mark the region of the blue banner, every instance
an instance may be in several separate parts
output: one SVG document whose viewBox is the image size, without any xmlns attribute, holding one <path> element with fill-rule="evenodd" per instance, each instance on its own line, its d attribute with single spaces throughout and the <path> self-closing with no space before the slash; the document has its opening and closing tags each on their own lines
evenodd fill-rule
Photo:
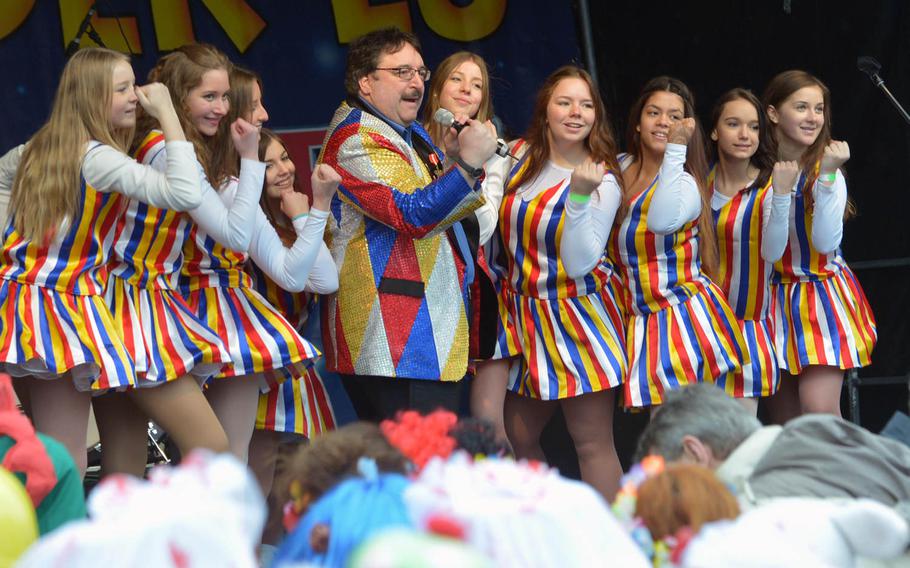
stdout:
<svg viewBox="0 0 910 568">
<path fill-rule="evenodd" d="M 343 81 L 347 42 L 369 30 L 392 25 L 415 32 L 422 42 L 425 62 L 432 69 L 450 53 L 465 49 L 481 54 L 490 65 L 496 113 L 512 132 L 520 134 L 526 126 L 537 88 L 551 71 L 562 64 L 581 60 L 573 10 L 569 1 L 445 0 L 378 1 L 362 0 L 307 1 L 225 0 L 100 0 L 23 0 L 0 3 L 0 66 L 6 74 L 2 86 L 0 152 L 27 139 L 46 119 L 64 61 L 64 52 L 90 8 L 96 8 L 90 22 L 106 46 L 134 54 L 133 63 L 139 84 L 160 55 L 182 44 L 197 41 L 215 44 L 237 63 L 260 73 L 264 83 L 264 102 L 270 115 L 269 127 L 284 132 L 299 169 L 306 172 L 321 143 L 326 125 L 344 96 Z M 83 36 L 81 46 L 96 45 L 88 36 Z"/>
</svg>

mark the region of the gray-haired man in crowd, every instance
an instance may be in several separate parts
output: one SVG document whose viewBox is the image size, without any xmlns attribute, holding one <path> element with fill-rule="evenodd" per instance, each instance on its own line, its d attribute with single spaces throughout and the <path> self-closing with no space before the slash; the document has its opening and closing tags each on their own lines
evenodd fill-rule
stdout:
<svg viewBox="0 0 910 568">
<path fill-rule="evenodd" d="M 639 439 L 638 459 L 650 454 L 662 455 L 666 460 L 701 464 L 714 470 L 719 478 L 733 487 L 745 504 L 755 504 L 766 499 L 781 497 L 818 497 L 869 498 L 893 506 L 901 504 L 906 517 L 910 500 L 910 448 L 901 443 L 875 434 L 842 419 L 826 414 L 805 415 L 790 421 L 784 426 L 761 426 L 760 422 L 720 389 L 710 384 L 697 384 L 669 394 Z"/>
</svg>

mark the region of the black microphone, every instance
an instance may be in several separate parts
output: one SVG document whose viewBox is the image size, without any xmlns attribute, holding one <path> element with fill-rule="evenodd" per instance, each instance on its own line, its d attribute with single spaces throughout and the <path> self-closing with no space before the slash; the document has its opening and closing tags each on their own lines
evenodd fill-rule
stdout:
<svg viewBox="0 0 910 568">
<path fill-rule="evenodd" d="M 455 120 L 454 114 L 450 111 L 444 108 L 440 108 L 435 112 L 433 117 L 434 121 L 447 128 L 453 128 L 459 133 L 466 125 Z M 502 157 L 510 157 L 518 159 L 510 153 L 507 143 L 501 139 L 497 139 L 497 147 L 495 153 Z"/>
<path fill-rule="evenodd" d="M 908 124 L 910 124 L 910 115 L 888 89 L 885 85 L 883 80 L 878 74 L 881 68 L 881 66 L 877 60 L 870 56 L 860 56 L 857 60 L 857 65 L 858 69 L 868 75 L 876 87 L 878 87 L 886 96 Z"/>
<path fill-rule="evenodd" d="M 861 56 L 857 58 L 857 68 L 864 73 L 867 74 L 876 86 L 880 86 L 884 81 L 878 74 L 881 68 L 881 66 L 877 60 L 870 56 Z"/>
<path fill-rule="evenodd" d="M 65 58 L 68 59 L 79 49 L 81 41 L 81 37 L 85 34 L 91 24 L 91 20 L 96 13 L 95 2 L 93 2 L 81 23 L 74 39 L 68 44 L 64 54 Z"/>
</svg>

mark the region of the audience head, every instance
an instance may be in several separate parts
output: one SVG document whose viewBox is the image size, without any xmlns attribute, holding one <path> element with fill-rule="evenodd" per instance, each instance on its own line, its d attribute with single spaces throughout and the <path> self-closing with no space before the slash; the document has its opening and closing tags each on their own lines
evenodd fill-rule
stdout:
<svg viewBox="0 0 910 568">
<path fill-rule="evenodd" d="M 689 463 L 696 463 L 713 469 L 726 459 L 744 440 L 761 427 L 760 422 L 723 391 L 714 385 L 700 383 L 669 392 L 664 404 L 660 406 L 639 439 L 637 455 L 639 459 L 650 454 L 660 455 L 669 462 L 679 461 Z"/>
<path fill-rule="evenodd" d="M 635 514 L 642 520 L 655 540 L 675 535 L 682 528 L 687 528 L 697 533 L 703 524 L 719 520 L 736 518 L 739 513 L 739 507 L 735 498 L 710 470 L 701 466 L 692 464 L 671 464 L 661 472 L 647 479 L 638 489 Z"/>
<path fill-rule="evenodd" d="M 747 160 L 760 172 L 751 188 L 760 188 L 765 186 L 769 179 L 776 160 L 776 146 L 764 108 L 759 100 L 751 91 L 741 88 L 734 88 L 723 94 L 716 103 L 712 112 L 710 125 L 713 155 L 716 160 Z"/>
<path fill-rule="evenodd" d="M 443 521 L 450 527 L 450 534 L 461 534 L 468 543 L 493 560 L 494 565 L 531 567 L 600 565 L 609 557 L 611 565 L 643 568 L 647 565 L 644 556 L 610 512 L 600 495 L 589 485 L 561 477 L 556 471 L 542 464 L 500 459 L 471 460 L 465 453 L 458 452 L 448 459 L 434 458 L 423 469 L 405 493 L 405 500 L 418 529 L 429 529 Z"/>
<path fill-rule="evenodd" d="M 278 567 L 309 563 L 313 565 L 347 566 L 353 552 L 363 543 L 382 531 L 392 528 L 410 528 L 412 524 L 402 496 L 410 483 L 403 475 L 391 473 L 380 474 L 374 462 L 368 458 L 360 458 L 358 467 L 360 475 L 341 482 L 313 504 L 276 553 L 273 564 Z"/>
<path fill-rule="evenodd" d="M 257 483 L 245 465 L 229 454 L 217 455 L 197 449 L 184 457 L 179 467 L 161 466 L 151 471 L 148 480 L 122 475 L 107 476 L 88 497 L 89 519 L 70 522 L 44 537 L 26 553 L 20 565 L 28 568 L 52 566 L 188 566 L 205 565 L 250 568 L 257 566 L 255 549 L 259 542 L 266 515 L 265 504 Z"/>
<path fill-rule="evenodd" d="M 414 34 L 395 28 L 384 28 L 366 34 L 354 40 L 349 46 L 345 79 L 345 88 L 350 98 L 361 98 L 393 122 L 406 126 L 416 121 L 424 93 L 426 81 L 429 77 L 429 72 L 424 65 L 419 42 Z"/>
<path fill-rule="evenodd" d="M 433 72 L 426 104 L 423 113 L 423 122 L 432 139 L 437 145 L 441 146 L 444 133 L 443 127 L 434 121 L 433 117 L 438 109 L 443 108 L 457 115 L 463 114 L 482 122 L 492 119 L 493 109 L 490 80 L 487 64 L 482 57 L 472 52 L 460 51 L 444 59 Z"/>
<path fill-rule="evenodd" d="M 381 423 L 380 428 L 391 444 L 401 451 L 414 465 L 419 472 L 433 457 L 448 458 L 455 450 L 462 450 L 473 456 L 502 456 L 509 453 L 508 448 L 501 442 L 497 440 L 493 425 L 479 418 L 466 418 L 460 419 L 452 412 L 440 409 L 424 416 L 413 410 L 400 412 L 396 420 L 386 420 Z"/>
<path fill-rule="evenodd" d="M 309 506 L 343 480 L 357 475 L 359 458 L 368 458 L 374 461 L 379 472 L 405 474 L 408 470 L 408 460 L 390 444 L 377 425 L 365 422 L 356 422 L 323 434 L 312 440 L 310 444 L 300 449 L 289 465 L 285 487 L 288 487 L 289 506 L 292 510 L 286 524 L 290 530 L 300 516 L 305 513 Z"/>
</svg>

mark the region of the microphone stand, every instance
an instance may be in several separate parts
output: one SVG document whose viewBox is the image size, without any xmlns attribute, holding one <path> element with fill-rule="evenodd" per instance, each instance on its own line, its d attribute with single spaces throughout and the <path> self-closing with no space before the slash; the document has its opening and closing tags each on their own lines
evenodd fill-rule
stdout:
<svg viewBox="0 0 910 568">
<path fill-rule="evenodd" d="M 857 62 L 858 68 L 869 76 L 875 86 L 879 88 L 887 97 L 908 125 L 910 125 L 910 115 L 893 95 L 885 85 L 883 79 L 877 74 L 881 67 L 879 63 L 874 58 L 867 56 L 860 56 Z"/>
<path fill-rule="evenodd" d="M 82 21 L 74 39 L 68 44 L 64 54 L 65 59 L 69 59 L 80 47 L 82 35 L 86 35 L 101 47 L 106 47 L 97 31 L 94 27 L 91 21 L 96 12 L 95 1 L 90 6 Z"/>
</svg>

